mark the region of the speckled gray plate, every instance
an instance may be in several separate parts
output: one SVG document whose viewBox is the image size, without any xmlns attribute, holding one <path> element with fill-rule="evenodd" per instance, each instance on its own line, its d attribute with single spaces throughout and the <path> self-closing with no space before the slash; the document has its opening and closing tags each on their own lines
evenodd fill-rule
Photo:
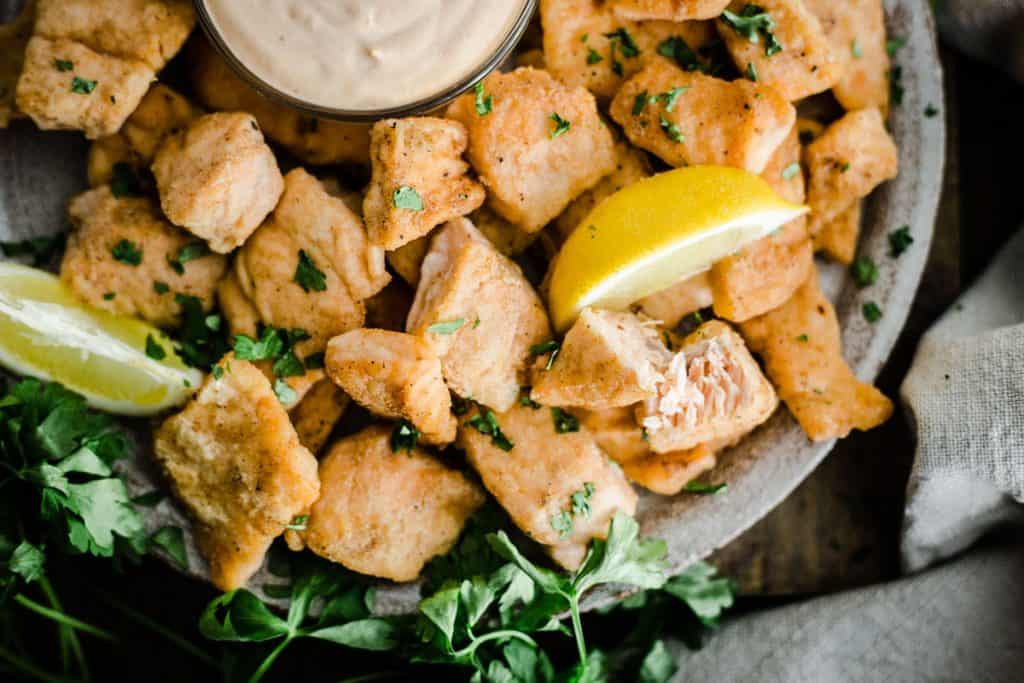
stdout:
<svg viewBox="0 0 1024 683">
<path fill-rule="evenodd" d="M 943 117 L 924 117 L 926 105 L 943 103 L 942 81 L 931 14 L 926 0 L 894 0 L 887 3 L 890 33 L 908 38 L 895 61 L 903 67 L 904 101 L 892 111 L 891 126 L 900 148 L 901 174 L 869 200 L 860 252 L 873 257 L 880 269 L 878 283 L 865 292 L 854 287 L 843 269 L 822 266 L 827 290 L 836 302 L 842 330 L 846 357 L 859 377 L 869 381 L 876 376 L 888 356 L 907 318 L 928 254 L 941 185 L 945 138 Z M 788 413 L 784 410 L 735 448 L 722 455 L 714 480 L 729 482 L 728 491 L 714 497 L 680 496 L 672 499 L 643 494 L 638 515 L 643 534 L 665 539 L 669 545 L 672 570 L 678 570 L 729 542 L 780 503 L 830 451 L 832 443 L 811 444 Z M 0 241 L 54 233 L 65 226 L 64 203 L 85 185 L 85 143 L 78 134 L 39 133 L 29 124 L 20 122 L 7 131 L 0 131 Z M 387 584 L 379 588 L 378 610 L 384 614 L 411 611 L 418 599 L 418 586 Z M 160 486 L 143 454 L 124 469 L 132 491 L 139 494 Z M 187 520 L 169 500 L 146 512 L 147 526 L 152 530 L 171 524 L 188 528 Z M 907 223 L 915 240 L 912 248 L 897 261 L 887 257 L 887 232 Z M 868 325 L 859 311 L 866 300 L 875 300 L 886 313 L 880 322 Z M 204 577 L 205 565 L 189 540 L 192 574 Z M 592 607 L 615 596 L 613 590 L 592 594 L 588 605 Z M 133 423 L 143 452 L 147 451 L 146 424 Z M 270 578 L 258 575 L 251 584 L 257 587 Z"/>
</svg>

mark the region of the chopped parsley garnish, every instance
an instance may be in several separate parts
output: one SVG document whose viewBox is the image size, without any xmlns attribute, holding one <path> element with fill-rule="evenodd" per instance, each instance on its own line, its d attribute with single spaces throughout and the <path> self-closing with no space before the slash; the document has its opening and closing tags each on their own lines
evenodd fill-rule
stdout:
<svg viewBox="0 0 1024 683">
<path fill-rule="evenodd" d="M 482 117 L 492 113 L 493 109 L 493 103 L 492 96 L 485 93 L 485 84 L 481 81 L 474 86 L 475 98 L 475 109 L 478 115 Z"/>
<path fill-rule="evenodd" d="M 65 72 L 73 70 L 74 66 L 73 62 L 69 60 L 59 59 L 55 59 L 55 66 L 59 72 Z"/>
<path fill-rule="evenodd" d="M 590 501 L 595 491 L 595 484 L 588 482 L 584 484 L 583 488 L 573 493 L 570 498 L 571 508 L 573 516 L 580 516 L 584 518 L 589 518 L 591 513 L 590 505 Z"/>
<path fill-rule="evenodd" d="M 781 173 L 782 178 L 787 181 L 791 180 L 797 176 L 801 171 L 801 167 L 798 162 L 794 162 L 783 169 Z"/>
<path fill-rule="evenodd" d="M 556 434 L 561 434 L 578 432 L 580 428 L 578 419 L 574 416 L 566 412 L 560 408 L 550 408 Z"/>
<path fill-rule="evenodd" d="M 852 164 L 849 162 L 844 162 L 839 166 L 839 170 L 843 173 L 847 172 L 852 168 Z"/>
<path fill-rule="evenodd" d="M 535 410 L 540 409 L 542 406 L 530 397 L 531 387 L 523 387 L 522 392 L 519 398 L 519 404 L 525 407 L 528 407 Z"/>
<path fill-rule="evenodd" d="M 285 527 L 287 530 L 298 531 L 306 531 L 309 515 L 299 515 L 294 517 L 290 524 Z"/>
<path fill-rule="evenodd" d="M 408 421 L 402 418 L 394 428 L 390 436 L 390 447 L 393 453 L 397 453 L 401 451 L 411 452 L 416 447 L 422 434 Z"/>
<path fill-rule="evenodd" d="M 166 356 L 166 350 L 154 339 L 152 335 L 147 335 L 145 346 L 145 352 L 148 357 L 155 360 L 163 360 Z"/>
<path fill-rule="evenodd" d="M 282 379 L 279 378 L 274 381 L 273 390 L 275 395 L 281 404 L 288 405 L 292 404 L 297 398 L 295 390 Z"/>
<path fill-rule="evenodd" d="M 112 195 L 117 198 L 132 197 L 139 197 L 143 195 L 143 188 L 142 183 L 135 169 L 129 164 L 125 162 L 118 162 L 113 165 L 111 173 L 110 187 Z"/>
<path fill-rule="evenodd" d="M 115 299 L 116 297 L 116 293 L 114 292 L 108 292 L 103 294 L 103 300 L 107 301 L 111 301 Z"/>
<path fill-rule="evenodd" d="M 327 290 L 327 283 L 325 273 L 317 268 L 311 257 L 303 250 L 299 250 L 298 255 L 298 262 L 294 276 L 294 280 L 306 293 L 310 293 L 311 291 L 322 292 Z"/>
<path fill-rule="evenodd" d="M 174 526 L 166 526 L 157 531 L 149 537 L 149 545 L 161 550 L 176 564 L 181 568 L 187 570 L 189 566 L 188 554 L 186 550 L 184 529 Z"/>
<path fill-rule="evenodd" d="M 889 57 L 893 57 L 897 52 L 900 49 L 907 43 L 907 38 L 902 36 L 894 36 L 886 42 L 886 51 Z"/>
<path fill-rule="evenodd" d="M 875 263 L 871 258 L 862 256 L 857 258 L 850 266 L 852 276 L 856 285 L 860 288 L 865 288 L 874 284 L 877 280 L 879 276 L 879 271 Z"/>
<path fill-rule="evenodd" d="M 863 52 L 859 42 L 856 38 L 851 43 L 851 53 L 853 57 L 858 59 L 863 56 Z"/>
<path fill-rule="evenodd" d="M 558 533 L 560 539 L 565 539 L 572 533 L 574 526 L 572 517 L 569 511 L 562 510 L 551 517 L 550 522 L 551 528 Z"/>
<path fill-rule="evenodd" d="M 659 99 L 665 102 L 665 111 L 672 112 L 680 96 L 685 92 L 690 89 L 690 86 L 679 86 L 671 89 L 659 95 L 653 96 L 649 99 L 651 104 L 656 104 Z"/>
<path fill-rule="evenodd" d="M 914 240 L 910 233 L 909 225 L 905 225 L 890 233 L 888 236 L 890 248 L 890 256 L 895 258 L 901 255 L 913 244 Z"/>
<path fill-rule="evenodd" d="M 620 28 L 615 31 L 610 33 L 605 33 L 604 36 L 614 43 L 612 45 L 617 45 L 619 50 L 623 57 L 630 58 L 636 57 L 640 54 L 640 50 L 628 30 L 624 28 Z"/>
<path fill-rule="evenodd" d="M 275 360 L 283 354 L 285 345 L 279 330 L 267 326 L 258 340 L 247 335 L 241 334 L 235 336 L 233 349 L 236 357 L 240 360 L 256 361 Z"/>
<path fill-rule="evenodd" d="M 883 313 L 880 307 L 874 302 L 868 302 L 863 305 L 862 311 L 865 319 L 870 323 L 875 323 L 883 317 Z"/>
<path fill-rule="evenodd" d="M 184 266 L 187 262 L 201 258 L 212 253 L 206 243 L 201 241 L 195 241 L 183 246 L 176 255 L 167 257 L 168 263 L 173 270 L 180 275 L 184 275 L 185 270 Z"/>
<path fill-rule="evenodd" d="M 515 446 L 502 432 L 496 416 L 492 410 L 483 407 L 479 407 L 480 413 L 472 417 L 465 424 L 472 427 L 482 434 L 490 436 L 492 444 L 504 451 L 511 451 Z"/>
<path fill-rule="evenodd" d="M 758 76 L 757 71 L 755 66 L 752 62 L 748 62 L 746 70 L 746 76 L 750 81 L 754 82 L 758 82 Z"/>
<path fill-rule="evenodd" d="M 645 89 L 635 97 L 632 113 L 633 116 L 639 116 L 647 106 L 648 98 L 648 93 Z"/>
<path fill-rule="evenodd" d="M 685 492 L 703 495 L 714 495 L 725 491 L 727 488 L 727 483 L 713 484 L 709 484 L 697 481 L 691 481 L 685 485 L 683 489 Z"/>
<path fill-rule="evenodd" d="M 555 340 L 549 340 L 549 341 L 534 345 L 530 349 L 530 354 L 535 357 L 546 354 L 550 354 L 544 369 L 550 371 L 561 349 L 561 343 Z"/>
<path fill-rule="evenodd" d="M 72 80 L 71 91 L 77 94 L 91 94 L 97 85 L 97 80 L 89 80 L 74 76 Z"/>
<path fill-rule="evenodd" d="M 40 266 L 48 263 L 63 244 L 66 236 L 63 232 L 58 234 L 12 242 L 0 242 L 0 253 L 9 258 L 30 257 L 34 266 Z"/>
<path fill-rule="evenodd" d="M 287 350 L 273 363 L 272 370 L 275 375 L 280 378 L 302 376 L 306 371 L 306 367 L 298 358 L 293 350 Z"/>
<path fill-rule="evenodd" d="M 690 72 L 695 71 L 708 72 L 707 68 L 700 60 L 696 53 L 688 44 L 685 39 L 679 36 L 673 36 L 666 39 L 660 43 L 657 49 L 658 53 L 663 56 L 673 60 L 683 69 Z"/>
<path fill-rule="evenodd" d="M 603 57 L 593 48 L 589 48 L 588 54 L 586 60 L 586 64 L 591 65 L 596 64 L 603 61 Z"/>
<path fill-rule="evenodd" d="M 428 333 L 444 335 L 450 335 L 462 328 L 466 322 L 464 318 L 460 318 L 454 320 L 435 323 L 427 328 Z"/>
<path fill-rule="evenodd" d="M 802 334 L 798 336 L 797 335 L 796 339 L 798 342 L 805 343 L 809 341 L 809 338 L 807 334 Z"/>
<path fill-rule="evenodd" d="M 557 112 L 550 114 L 549 119 L 555 123 L 555 127 L 549 134 L 551 139 L 555 139 L 569 131 L 571 124 L 569 121 L 563 118 Z"/>
<path fill-rule="evenodd" d="M 122 239 L 112 248 L 111 253 L 114 259 L 118 261 L 134 267 L 141 264 L 143 253 L 141 249 L 133 242 L 126 239 Z"/>
<path fill-rule="evenodd" d="M 153 286 L 154 292 L 161 295 L 166 293 L 171 289 L 167 283 L 160 281 L 154 281 Z"/>
<path fill-rule="evenodd" d="M 685 137 L 681 132 L 676 124 L 661 115 L 660 120 L 660 126 L 668 138 L 677 143 L 681 143 L 685 142 Z"/>
<path fill-rule="evenodd" d="M 422 198 L 418 192 L 413 188 L 408 186 L 401 186 L 394 191 L 393 196 L 393 203 L 396 208 L 414 211 L 422 211 L 424 207 Z"/>
<path fill-rule="evenodd" d="M 934 104 L 930 103 L 926 107 L 923 114 L 928 118 L 934 118 L 941 112 Z"/>
<path fill-rule="evenodd" d="M 222 326 L 220 316 L 206 314 L 201 300 L 194 296 L 176 293 L 175 301 L 181 308 L 182 323 L 176 335 L 177 341 L 176 352 L 187 365 L 207 370 L 213 366 L 230 348 L 227 338 L 220 331 Z"/>
<path fill-rule="evenodd" d="M 782 51 L 784 47 L 773 32 L 776 26 L 776 22 L 762 7 L 748 3 L 738 15 L 725 9 L 721 17 L 723 21 L 739 34 L 754 44 L 759 44 L 762 37 L 765 41 L 765 56 L 770 57 Z"/>
<path fill-rule="evenodd" d="M 224 368 L 218 365 L 213 368 L 211 372 L 212 376 L 217 380 L 221 379 L 224 374 Z"/>
</svg>

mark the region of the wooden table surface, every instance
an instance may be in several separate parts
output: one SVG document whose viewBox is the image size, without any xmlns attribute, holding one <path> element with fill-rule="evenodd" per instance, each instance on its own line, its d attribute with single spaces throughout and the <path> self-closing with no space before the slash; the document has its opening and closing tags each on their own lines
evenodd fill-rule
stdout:
<svg viewBox="0 0 1024 683">
<path fill-rule="evenodd" d="M 710 559 L 723 573 L 736 579 L 745 595 L 784 596 L 826 593 L 894 578 L 899 574 L 899 538 L 906 482 L 913 459 L 914 441 L 904 413 L 900 409 L 889 423 L 869 433 L 856 433 L 840 443 L 826 461 L 777 509 L 742 536 Z M 1019 122 L 1024 119 L 1024 89 L 990 68 L 944 50 L 947 120 L 949 133 L 943 195 L 930 259 L 916 302 L 901 339 L 879 379 L 879 386 L 895 400 L 921 335 L 973 280 L 1024 219 L 1024 191 L 1020 190 L 1018 161 L 1024 149 Z"/>
</svg>

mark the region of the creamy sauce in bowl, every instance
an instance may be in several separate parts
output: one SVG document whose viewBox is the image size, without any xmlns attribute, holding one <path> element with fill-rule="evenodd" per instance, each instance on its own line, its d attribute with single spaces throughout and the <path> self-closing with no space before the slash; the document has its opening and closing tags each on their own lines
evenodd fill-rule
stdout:
<svg viewBox="0 0 1024 683">
<path fill-rule="evenodd" d="M 508 39 L 528 4 L 527 0 L 203 0 L 210 26 L 229 53 L 259 80 L 288 97 L 322 108 L 357 112 L 395 108 L 434 97 L 475 75 Z"/>
</svg>

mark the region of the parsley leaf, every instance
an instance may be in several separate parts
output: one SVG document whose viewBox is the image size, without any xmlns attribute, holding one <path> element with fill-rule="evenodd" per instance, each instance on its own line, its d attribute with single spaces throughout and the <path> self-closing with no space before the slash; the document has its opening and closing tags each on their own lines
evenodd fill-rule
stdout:
<svg viewBox="0 0 1024 683">
<path fill-rule="evenodd" d="M 184 531 L 180 527 L 168 526 L 157 530 L 149 539 L 150 546 L 161 550 L 183 570 L 187 570 L 189 566 L 189 560 L 185 545 Z"/>
<path fill-rule="evenodd" d="M 754 63 L 748 62 L 746 70 L 746 76 L 750 81 L 754 82 L 758 82 L 758 74 Z"/>
<path fill-rule="evenodd" d="M 709 70 L 706 65 L 702 62 L 694 51 L 682 37 L 678 36 L 673 36 L 666 39 L 659 44 L 657 50 L 660 55 L 672 59 L 684 70 L 689 72 L 700 71 L 705 73 Z"/>
<path fill-rule="evenodd" d="M 863 305 L 862 311 L 866 321 L 873 324 L 883 317 L 883 313 L 880 307 L 874 302 L 868 302 Z"/>
<path fill-rule="evenodd" d="M 150 358 L 158 361 L 163 360 L 166 356 L 166 350 L 154 339 L 152 335 L 147 335 L 145 346 L 145 354 Z"/>
<path fill-rule="evenodd" d="M 683 490 L 687 492 L 702 495 L 715 495 L 726 491 L 728 486 L 726 483 L 710 484 L 697 481 L 691 481 L 684 486 Z"/>
<path fill-rule="evenodd" d="M 649 96 L 647 91 L 645 89 L 635 97 L 632 113 L 633 116 L 639 116 L 647 106 Z"/>
<path fill-rule="evenodd" d="M 322 292 L 327 290 L 327 285 L 326 276 L 324 272 L 318 269 L 311 257 L 303 250 L 299 250 L 298 255 L 298 261 L 294 276 L 294 280 L 306 293 L 310 293 L 311 291 Z"/>
<path fill-rule="evenodd" d="M 905 225 L 889 233 L 888 237 L 890 248 L 890 257 L 896 258 L 903 254 L 914 242 L 914 238 L 910 235 L 910 229 L 909 225 Z"/>
<path fill-rule="evenodd" d="M 276 378 L 273 386 L 273 390 L 280 403 L 284 405 L 290 405 L 296 401 L 298 397 L 294 389 L 286 382 L 280 378 Z"/>
<path fill-rule="evenodd" d="M 133 242 L 126 239 L 122 239 L 112 248 L 111 253 L 114 259 L 118 261 L 134 267 L 140 265 L 143 257 L 143 251 Z"/>
<path fill-rule="evenodd" d="M 578 432 L 580 428 L 578 419 L 560 408 L 551 408 L 551 412 L 554 424 L 555 432 L 559 434 Z"/>
<path fill-rule="evenodd" d="M 584 518 L 589 518 L 591 513 L 590 505 L 590 501 L 596 489 L 593 483 L 588 482 L 584 484 L 583 488 L 573 493 L 570 498 L 571 507 L 571 511 L 574 516 L 580 516 Z"/>
<path fill-rule="evenodd" d="M 558 533 L 560 539 L 565 539 L 569 537 L 574 529 L 574 525 L 572 517 L 568 511 L 563 510 L 551 516 L 550 523 L 552 529 Z"/>
<path fill-rule="evenodd" d="M 71 91 L 77 94 L 91 94 L 94 90 L 98 82 L 95 80 L 89 80 L 74 76 L 72 80 Z"/>
<path fill-rule="evenodd" d="M 679 575 L 668 580 L 661 590 L 682 601 L 689 607 L 705 626 L 717 627 L 719 618 L 723 611 L 733 605 L 735 585 L 730 579 L 716 577 L 718 571 L 712 566 L 704 562 L 696 562 Z"/>
<path fill-rule="evenodd" d="M 59 58 L 55 60 L 55 66 L 58 71 L 63 72 L 72 71 L 74 67 L 73 62 L 69 60 L 59 59 Z"/>
<path fill-rule="evenodd" d="M 176 293 L 175 301 L 181 308 L 182 323 L 175 335 L 177 340 L 175 352 L 188 366 L 209 370 L 230 348 L 226 335 L 221 332 L 220 317 L 215 315 L 207 315 L 200 299 L 194 296 Z"/>
<path fill-rule="evenodd" d="M 681 132 L 676 124 L 667 119 L 665 116 L 660 116 L 660 126 L 665 133 L 667 137 L 673 141 L 679 143 L 685 142 L 685 137 Z"/>
<path fill-rule="evenodd" d="M 801 171 L 801 166 L 798 162 L 794 162 L 783 169 L 781 175 L 783 179 L 787 181 L 791 180 L 797 176 Z"/>
<path fill-rule="evenodd" d="M 603 57 L 593 48 L 589 48 L 588 54 L 586 60 L 586 64 L 591 65 L 596 64 L 603 61 Z"/>
<path fill-rule="evenodd" d="M 503 451 L 511 451 L 514 447 L 514 445 L 501 430 L 499 423 L 495 414 L 492 410 L 481 407 L 477 415 L 475 415 L 466 422 L 466 425 L 472 427 L 482 434 L 491 436 L 491 443 Z"/>
<path fill-rule="evenodd" d="M 176 255 L 167 257 L 168 263 L 173 270 L 180 275 L 184 275 L 185 271 L 184 265 L 188 262 L 194 260 L 204 257 L 210 254 L 211 252 L 207 244 L 201 241 L 194 241 L 185 245 L 178 251 Z"/>
<path fill-rule="evenodd" d="M 889 57 L 894 57 L 899 50 L 907 44 L 907 38 L 903 36 L 894 36 L 886 42 L 886 51 Z"/>
<path fill-rule="evenodd" d="M 865 288 L 876 283 L 879 276 L 879 271 L 875 263 L 870 257 L 863 256 L 857 258 L 850 266 L 852 276 L 855 283 L 859 288 Z"/>
<path fill-rule="evenodd" d="M 465 324 L 465 318 L 460 318 L 455 320 L 439 322 L 431 325 L 426 329 L 428 333 L 444 335 L 450 335 L 462 328 Z"/>
<path fill-rule="evenodd" d="M 603 34 L 606 38 L 613 42 L 613 45 L 617 45 L 622 56 L 628 58 L 632 58 L 637 57 L 640 53 L 640 49 L 631 35 L 626 28 L 620 28 L 615 31 Z"/>
<path fill-rule="evenodd" d="M 276 328 L 268 327 L 263 330 L 262 334 L 258 340 L 243 334 L 236 335 L 234 341 L 234 356 L 240 360 L 254 361 L 275 360 L 280 357 L 284 350 L 284 341 Z"/>
<path fill-rule="evenodd" d="M 485 94 L 485 87 L 482 81 L 474 85 L 475 99 L 475 109 L 478 115 L 482 117 L 492 113 L 493 109 L 493 103 L 492 96 Z"/>
<path fill-rule="evenodd" d="M 413 424 L 403 418 L 398 423 L 393 430 L 390 437 L 390 446 L 393 453 L 397 453 L 401 451 L 411 452 L 416 447 L 421 436 L 420 432 Z"/>
<path fill-rule="evenodd" d="M 571 124 L 570 122 L 564 119 L 557 113 L 552 113 L 549 117 L 555 124 L 555 128 L 551 131 L 549 135 L 551 139 L 557 138 L 569 131 Z"/>
<path fill-rule="evenodd" d="M 550 354 L 546 363 L 544 369 L 548 371 L 552 368 L 555 361 L 561 349 L 561 343 L 555 340 L 549 340 L 549 341 L 534 345 L 530 349 L 530 356 L 535 357 L 546 354 Z"/>
<path fill-rule="evenodd" d="M 721 19 L 736 32 L 754 44 L 759 44 L 762 36 L 765 41 L 765 56 L 770 57 L 782 51 L 783 47 L 773 32 L 776 27 L 776 22 L 762 7 L 752 4 L 747 4 L 739 14 L 726 10 L 722 12 Z"/>
<path fill-rule="evenodd" d="M 408 186 L 401 186 L 394 191 L 393 196 L 393 203 L 396 208 L 414 211 L 422 211 L 424 207 L 422 198 L 418 192 L 413 188 Z"/>
</svg>

